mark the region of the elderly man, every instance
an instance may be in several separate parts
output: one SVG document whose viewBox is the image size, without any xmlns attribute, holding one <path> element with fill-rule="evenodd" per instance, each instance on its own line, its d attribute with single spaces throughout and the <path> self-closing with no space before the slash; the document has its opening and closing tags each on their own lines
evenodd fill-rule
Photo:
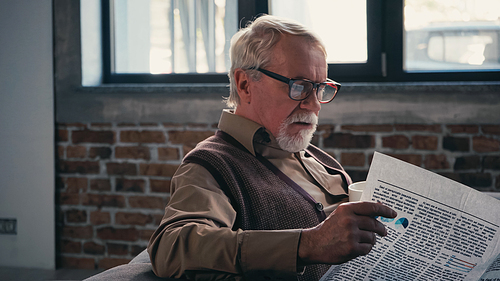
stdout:
<svg viewBox="0 0 500 281">
<path fill-rule="evenodd" d="M 202 142 L 186 156 L 171 182 L 171 197 L 159 228 L 151 238 L 148 249 L 155 273 L 160 276 L 200 280 L 231 278 L 235 280 L 318 280 L 328 269 L 328 264 L 338 264 L 368 253 L 376 241 L 376 235 L 387 235 L 384 226 L 373 218 L 377 216 L 396 217 L 394 211 L 380 204 L 369 202 L 347 203 L 346 189 L 351 180 L 337 161 L 316 147 L 309 144 L 316 127 L 321 104 L 331 102 L 341 85 L 327 78 L 326 51 L 319 38 L 299 23 L 271 16 L 262 16 L 236 34 L 231 41 L 230 95 L 226 103 L 235 110 L 223 110 L 217 134 Z"/>
</svg>

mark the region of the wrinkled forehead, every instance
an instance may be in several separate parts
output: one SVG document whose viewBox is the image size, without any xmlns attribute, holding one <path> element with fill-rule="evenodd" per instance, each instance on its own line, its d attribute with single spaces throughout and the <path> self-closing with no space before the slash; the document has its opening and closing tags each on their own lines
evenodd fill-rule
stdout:
<svg viewBox="0 0 500 281">
<path fill-rule="evenodd" d="M 284 35 L 272 49 L 272 57 L 270 61 L 270 66 L 277 67 L 286 67 L 291 64 L 296 64 L 301 62 L 307 64 L 312 63 L 319 64 L 323 67 L 327 67 L 326 58 L 326 54 L 322 45 L 318 42 L 306 37 L 300 36 L 296 36 Z"/>
</svg>

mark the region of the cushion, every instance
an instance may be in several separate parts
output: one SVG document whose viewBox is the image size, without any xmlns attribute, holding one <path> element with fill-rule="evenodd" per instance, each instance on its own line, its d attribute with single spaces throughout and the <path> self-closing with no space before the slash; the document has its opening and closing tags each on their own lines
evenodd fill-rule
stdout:
<svg viewBox="0 0 500 281">
<path fill-rule="evenodd" d="M 144 250 L 127 264 L 122 265 L 114 267 L 98 274 L 83 280 L 86 281 L 106 281 L 110 280 L 133 281 L 151 281 L 170 280 L 174 281 L 179 279 L 163 278 L 158 277 L 154 274 L 150 260 L 149 255 L 146 250 Z"/>
</svg>

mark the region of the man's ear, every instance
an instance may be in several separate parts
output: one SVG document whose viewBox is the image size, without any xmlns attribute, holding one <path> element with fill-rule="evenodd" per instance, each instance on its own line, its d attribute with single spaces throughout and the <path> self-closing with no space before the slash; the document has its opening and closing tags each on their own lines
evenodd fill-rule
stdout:
<svg viewBox="0 0 500 281">
<path fill-rule="evenodd" d="M 246 72 L 246 71 L 240 68 L 237 68 L 234 73 L 234 77 L 237 90 L 238 94 L 240 98 L 240 103 L 250 103 L 251 99 L 251 96 L 249 87 L 251 78 L 249 76 Z"/>
</svg>

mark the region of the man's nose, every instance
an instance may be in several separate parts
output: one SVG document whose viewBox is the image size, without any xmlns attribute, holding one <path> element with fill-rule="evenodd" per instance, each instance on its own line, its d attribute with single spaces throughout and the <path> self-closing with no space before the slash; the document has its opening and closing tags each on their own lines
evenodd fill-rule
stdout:
<svg viewBox="0 0 500 281">
<path fill-rule="evenodd" d="M 306 99 L 302 100 L 300 104 L 300 108 L 305 109 L 306 109 L 315 113 L 318 113 L 321 108 L 321 105 L 317 97 L 317 89 L 313 89 Z"/>
</svg>

